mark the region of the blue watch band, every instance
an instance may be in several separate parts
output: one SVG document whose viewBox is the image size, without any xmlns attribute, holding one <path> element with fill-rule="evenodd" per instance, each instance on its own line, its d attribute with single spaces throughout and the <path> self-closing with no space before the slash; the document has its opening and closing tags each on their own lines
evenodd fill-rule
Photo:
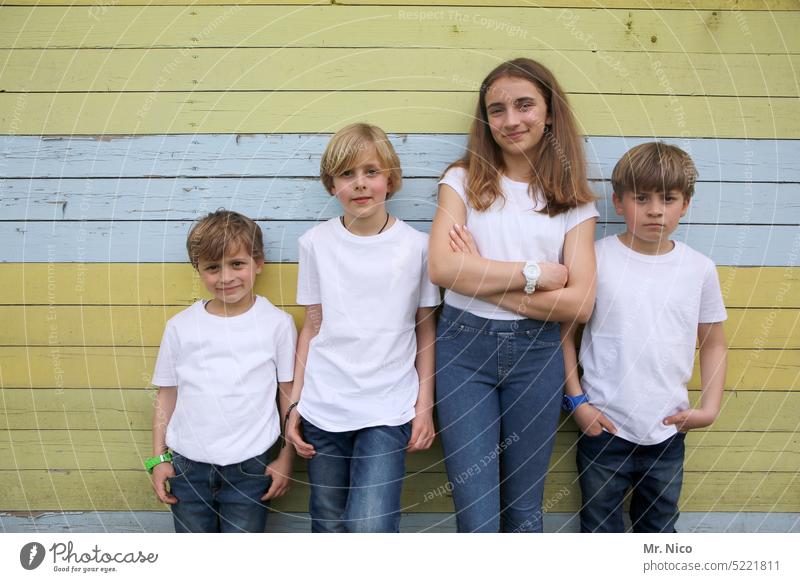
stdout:
<svg viewBox="0 0 800 582">
<path fill-rule="evenodd" d="M 571 396 L 564 394 L 562 401 L 562 409 L 566 412 L 571 413 L 579 406 L 584 403 L 588 403 L 588 398 L 585 394 L 581 394 L 577 396 Z"/>
</svg>

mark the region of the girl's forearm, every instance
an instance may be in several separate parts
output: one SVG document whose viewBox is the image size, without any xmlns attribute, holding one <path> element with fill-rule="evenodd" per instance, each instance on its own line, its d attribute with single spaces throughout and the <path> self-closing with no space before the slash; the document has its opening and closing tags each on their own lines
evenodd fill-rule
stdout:
<svg viewBox="0 0 800 582">
<path fill-rule="evenodd" d="M 505 293 L 498 293 L 480 297 L 482 299 L 528 318 L 544 321 L 573 322 L 585 323 L 591 315 L 594 303 L 594 294 L 592 290 L 577 286 L 572 287 L 568 286 L 554 291 L 537 291 L 530 295 L 520 291 L 516 291 Z"/>
<path fill-rule="evenodd" d="M 521 290 L 525 287 L 526 280 L 522 272 L 526 262 L 510 262 L 491 260 L 475 255 L 463 253 L 454 253 L 449 248 L 431 258 L 429 273 L 431 280 L 434 284 L 447 288 L 464 295 L 488 295 L 510 291 Z"/>
</svg>

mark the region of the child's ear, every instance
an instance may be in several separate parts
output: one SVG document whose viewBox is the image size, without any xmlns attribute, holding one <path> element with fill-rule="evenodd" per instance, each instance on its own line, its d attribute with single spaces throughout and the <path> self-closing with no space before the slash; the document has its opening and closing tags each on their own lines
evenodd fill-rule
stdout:
<svg viewBox="0 0 800 582">
<path fill-rule="evenodd" d="M 623 215 L 623 210 L 621 196 L 618 196 L 617 193 L 612 193 L 612 201 L 614 205 L 615 209 L 617 215 Z"/>
<path fill-rule="evenodd" d="M 684 194 L 682 194 L 683 200 L 683 208 L 681 213 L 681 217 L 684 217 L 688 210 L 689 205 L 691 200 L 691 198 L 687 198 Z"/>
<path fill-rule="evenodd" d="M 264 263 L 264 259 L 262 258 L 257 260 L 256 261 L 256 267 L 255 271 L 256 275 L 261 274 L 263 267 Z"/>
</svg>

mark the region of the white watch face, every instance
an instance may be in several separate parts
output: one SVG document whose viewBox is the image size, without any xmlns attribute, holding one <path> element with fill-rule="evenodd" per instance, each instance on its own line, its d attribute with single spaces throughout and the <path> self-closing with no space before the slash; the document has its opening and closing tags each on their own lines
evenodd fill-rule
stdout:
<svg viewBox="0 0 800 582">
<path fill-rule="evenodd" d="M 529 263 L 524 267 L 523 273 L 527 278 L 532 279 L 538 279 L 541 271 L 539 265 L 536 263 Z"/>
</svg>

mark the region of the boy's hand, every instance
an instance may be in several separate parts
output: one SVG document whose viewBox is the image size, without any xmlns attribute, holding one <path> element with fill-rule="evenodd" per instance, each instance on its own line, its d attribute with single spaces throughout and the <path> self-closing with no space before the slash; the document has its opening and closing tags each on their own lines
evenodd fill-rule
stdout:
<svg viewBox="0 0 800 582">
<path fill-rule="evenodd" d="M 296 406 L 291 411 L 285 427 L 285 436 L 287 443 L 294 447 L 298 455 L 304 458 L 309 459 L 313 457 L 315 453 L 313 446 L 304 441 L 301 435 L 300 416 Z"/>
<path fill-rule="evenodd" d="M 470 232 L 467 228 L 466 225 L 460 226 L 456 224 L 450 231 L 450 247 L 453 252 L 460 252 L 477 256 L 481 256 L 477 248 L 477 246 Z"/>
<path fill-rule="evenodd" d="M 665 418 L 662 422 L 666 425 L 674 425 L 679 432 L 685 433 L 692 429 L 703 428 L 711 425 L 716 419 L 718 413 L 702 409 L 690 409 L 684 410 L 674 415 Z"/>
<path fill-rule="evenodd" d="M 428 449 L 432 444 L 435 438 L 435 433 L 432 414 L 432 407 L 426 407 L 425 409 L 417 413 L 415 417 L 412 421 L 412 433 L 407 446 L 407 452 L 412 453 Z"/>
<path fill-rule="evenodd" d="M 584 403 L 577 407 L 573 412 L 574 419 L 581 431 L 587 436 L 598 436 L 604 428 L 611 434 L 616 434 L 617 430 L 614 424 L 603 415 L 603 413 L 589 403 Z"/>
<path fill-rule="evenodd" d="M 163 503 L 172 505 L 178 503 L 178 499 L 166 490 L 166 482 L 168 478 L 175 477 L 174 465 L 170 462 L 164 462 L 153 467 L 152 477 L 151 482 L 158 499 Z"/>
<path fill-rule="evenodd" d="M 266 466 L 265 474 L 271 477 L 272 481 L 268 490 L 261 498 L 262 501 L 266 501 L 280 497 L 286 494 L 290 490 L 290 485 L 293 461 L 291 454 L 284 454 L 288 449 L 285 448 L 273 462 Z"/>
</svg>

